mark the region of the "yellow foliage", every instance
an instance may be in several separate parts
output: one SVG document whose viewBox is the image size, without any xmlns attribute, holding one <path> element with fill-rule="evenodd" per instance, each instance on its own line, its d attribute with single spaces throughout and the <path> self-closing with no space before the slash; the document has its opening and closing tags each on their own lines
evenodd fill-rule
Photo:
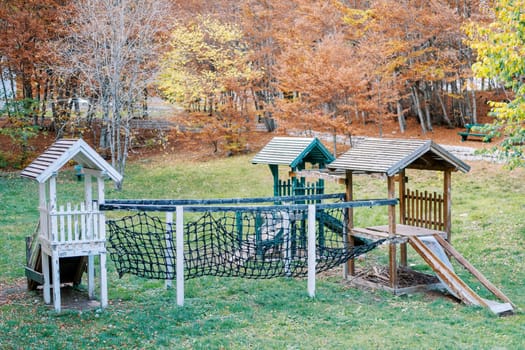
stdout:
<svg viewBox="0 0 525 350">
<path fill-rule="evenodd" d="M 158 86 L 168 99 L 172 101 L 186 104 L 195 102 L 197 100 L 212 100 L 220 94 L 233 89 L 233 85 L 240 85 L 254 78 L 255 74 L 245 60 L 249 50 L 243 43 L 243 33 L 236 25 L 222 22 L 216 19 L 204 16 L 199 16 L 191 23 L 179 26 L 172 32 L 170 44 L 171 48 L 162 59 L 162 68 L 158 82 Z"/>
</svg>

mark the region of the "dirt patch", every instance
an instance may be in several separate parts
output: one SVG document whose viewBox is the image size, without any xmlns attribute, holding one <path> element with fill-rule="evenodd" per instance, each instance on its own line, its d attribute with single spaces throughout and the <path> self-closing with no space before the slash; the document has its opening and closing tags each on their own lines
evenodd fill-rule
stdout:
<svg viewBox="0 0 525 350">
<path fill-rule="evenodd" d="M 398 284 L 399 288 L 404 288 L 421 285 L 428 285 L 437 283 L 440 281 L 434 275 L 430 275 L 406 268 L 398 268 L 397 276 L 398 278 Z M 356 276 L 366 281 L 386 287 L 389 287 L 389 275 L 387 266 L 372 266 L 371 268 L 356 270 Z"/>
<path fill-rule="evenodd" d="M 21 278 L 11 283 L 0 283 L 0 306 L 16 303 L 23 301 L 26 305 L 28 300 L 33 299 L 37 301 L 37 303 L 43 303 L 43 290 L 41 286 L 35 291 L 29 291 L 27 287 L 27 281 L 25 278 Z M 61 309 L 66 310 L 85 311 L 94 310 L 100 308 L 100 302 L 96 300 L 89 300 L 87 290 L 79 289 L 68 284 L 61 286 Z M 54 308 L 52 302 L 49 306 L 49 310 Z"/>
<path fill-rule="evenodd" d="M 0 283 L 0 306 L 10 304 L 17 301 L 26 299 L 28 298 L 27 283 L 26 279 L 17 279 L 16 281 L 10 284 Z"/>
</svg>

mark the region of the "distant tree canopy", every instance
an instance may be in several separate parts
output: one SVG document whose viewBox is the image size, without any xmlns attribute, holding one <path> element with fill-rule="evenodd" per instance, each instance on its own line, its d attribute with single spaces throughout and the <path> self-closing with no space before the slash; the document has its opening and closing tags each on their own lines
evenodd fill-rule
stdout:
<svg viewBox="0 0 525 350">
<path fill-rule="evenodd" d="M 506 137 L 499 148 L 508 159 L 511 167 L 525 166 L 525 33 L 525 0 L 498 0 L 494 10 L 494 16 L 495 20 L 485 25 L 471 23 L 465 30 L 469 34 L 470 44 L 477 54 L 477 60 L 473 67 L 474 73 L 481 78 L 493 79 L 511 89 L 514 93 L 514 98 L 508 102 L 491 102 L 493 115 L 497 118 L 496 127 L 504 129 Z"/>
<path fill-rule="evenodd" d="M 196 122 L 208 126 L 211 133 L 225 132 L 231 143 L 239 143 L 243 132 L 257 120 L 272 129 L 275 119 L 280 126 L 304 130 L 316 130 L 351 135 L 358 125 L 373 125 L 381 137 L 385 122 L 396 122 L 403 133 L 415 121 L 423 134 L 437 125 L 458 126 L 478 121 L 476 90 L 497 86 L 496 81 L 514 90 L 516 99 L 508 104 L 494 104 L 494 112 L 508 129 L 508 152 L 519 154 L 521 149 L 514 147 L 523 143 L 523 107 L 522 13 L 523 1 L 451 0 L 287 0 L 225 0 L 221 1 L 187 0 L 168 1 L 170 6 L 158 6 L 154 0 L 129 1 L 91 0 L 47 0 L 39 1 L 4 0 L 0 4 L 0 81 L 5 87 L 0 97 L 4 101 L 31 99 L 21 110 L 36 125 L 51 115 L 59 135 L 65 134 L 67 126 L 75 125 L 72 115 L 77 97 L 86 96 L 90 104 L 91 117 L 98 111 L 107 127 L 99 135 L 100 146 L 109 146 L 122 172 L 125 161 L 129 127 L 127 120 L 141 115 L 137 111 L 148 91 L 158 87 L 165 97 L 192 111 L 204 112 L 210 118 Z M 481 80 L 475 78 L 471 69 L 477 53 L 480 57 L 474 68 Z M 15 82 L 20 91 L 7 91 Z M 159 67 L 163 73 L 156 80 Z M 469 33 L 471 44 L 465 42 Z M 162 28 L 172 28 L 168 34 Z"/>
<path fill-rule="evenodd" d="M 202 31 L 204 20 L 200 26 L 195 25 L 196 17 L 191 15 L 193 9 L 210 16 L 225 26 L 236 24 L 238 38 L 228 44 L 228 50 L 236 49 L 236 72 L 247 72 L 239 64 L 244 64 L 253 74 L 243 82 L 256 116 L 272 116 L 282 124 L 305 129 L 322 129 L 336 133 L 350 133 L 356 123 L 377 125 L 378 134 L 382 136 L 382 126 L 385 120 L 397 120 L 401 132 L 405 131 L 408 118 L 416 118 L 423 133 L 431 131 L 434 125 L 461 126 L 466 123 L 477 121 L 476 99 L 470 66 L 474 60 L 471 51 L 463 42 L 465 35 L 460 26 L 471 18 L 484 19 L 483 1 L 410 1 L 388 0 L 362 1 L 325 1 L 291 0 L 284 2 L 263 0 L 225 1 L 223 11 L 216 5 L 194 0 L 183 6 L 188 17 L 179 19 L 181 23 L 186 23 L 186 29 L 177 29 L 173 34 L 173 47 L 168 57 L 193 57 L 192 74 L 189 80 L 189 62 L 172 62 L 166 66 L 172 81 L 164 73 L 161 85 L 168 96 L 175 96 L 187 106 L 196 106 L 195 101 L 207 101 L 207 108 L 220 108 L 221 100 L 214 98 L 215 106 L 210 106 L 210 93 L 197 92 L 195 71 L 197 59 L 206 60 L 203 50 L 218 58 L 217 53 L 226 54 L 224 44 L 218 45 L 208 42 L 204 46 L 197 43 L 203 35 L 195 33 L 192 37 L 194 47 L 182 42 L 187 35 L 187 30 Z M 218 70 L 210 74 L 209 65 L 200 65 L 199 89 L 204 87 L 203 78 L 215 81 L 225 78 Z"/>
</svg>

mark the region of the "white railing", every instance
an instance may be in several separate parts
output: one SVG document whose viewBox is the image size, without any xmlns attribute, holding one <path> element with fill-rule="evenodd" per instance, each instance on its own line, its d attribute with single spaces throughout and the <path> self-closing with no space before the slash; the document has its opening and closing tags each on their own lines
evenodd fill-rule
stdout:
<svg viewBox="0 0 525 350">
<path fill-rule="evenodd" d="M 84 243 L 105 241 L 105 226 L 104 213 L 100 213 L 97 202 L 87 204 L 83 203 L 73 206 L 69 203 L 64 207 L 63 205 L 56 208 L 41 208 L 42 220 L 42 230 L 41 234 L 43 238 L 52 243 Z"/>
</svg>

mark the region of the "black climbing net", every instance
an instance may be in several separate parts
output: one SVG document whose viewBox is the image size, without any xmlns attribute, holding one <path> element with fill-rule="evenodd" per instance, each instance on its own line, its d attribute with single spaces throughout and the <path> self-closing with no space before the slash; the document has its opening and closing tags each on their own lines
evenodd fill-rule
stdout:
<svg viewBox="0 0 525 350">
<path fill-rule="evenodd" d="M 306 276 L 308 255 L 307 244 L 308 221 L 306 205 L 301 209 L 284 206 L 272 209 L 212 211 L 187 213 L 184 218 L 184 278 L 188 279 L 206 275 L 221 276 L 233 276 L 249 278 L 297 277 Z M 167 223 L 166 219 L 142 212 L 115 220 L 108 220 L 108 250 L 120 276 L 128 273 L 151 279 L 175 279 L 176 261 L 175 223 Z M 364 242 L 349 248 L 346 237 L 345 207 L 316 210 L 316 271 L 321 273 L 369 251 L 380 245 L 384 241 Z"/>
<path fill-rule="evenodd" d="M 307 275 L 308 269 L 307 262 L 308 258 L 307 241 L 308 223 L 307 208 L 281 206 L 277 209 L 268 209 L 212 211 L 185 214 L 184 222 L 184 275 L 185 279 L 208 275 L 219 276 L 234 276 L 251 278 L 295 277 Z M 176 263 L 175 223 L 166 222 L 165 218 L 143 212 L 121 218 L 107 221 L 109 233 L 108 242 L 108 250 L 120 276 L 128 273 L 151 279 L 175 279 Z M 316 271 L 321 273 L 369 251 L 380 245 L 383 241 L 365 242 L 350 248 L 346 239 L 345 208 L 332 208 L 316 210 Z"/>
</svg>

